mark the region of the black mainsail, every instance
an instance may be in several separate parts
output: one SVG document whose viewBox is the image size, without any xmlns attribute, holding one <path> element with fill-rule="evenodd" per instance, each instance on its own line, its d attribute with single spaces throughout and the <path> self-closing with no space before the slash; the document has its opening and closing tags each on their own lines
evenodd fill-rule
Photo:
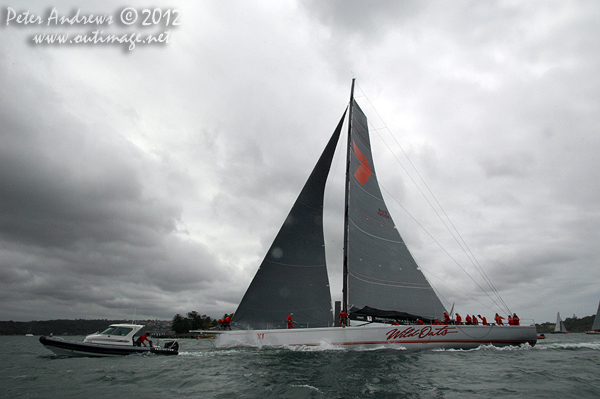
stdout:
<svg viewBox="0 0 600 399">
<path fill-rule="evenodd" d="M 351 102 L 349 135 L 348 140 L 349 152 L 347 183 L 347 240 L 346 245 L 348 300 L 347 307 L 352 308 L 351 315 L 359 309 L 367 308 L 360 313 L 379 317 L 383 314 L 388 314 L 392 319 L 395 311 L 401 319 L 411 315 L 427 320 L 443 317 L 444 307 L 416 263 L 398 232 L 382 196 L 373 162 L 367 119 L 365 115 L 352 97 Z"/>
<path fill-rule="evenodd" d="M 235 313 L 232 322 L 240 327 L 259 329 L 277 328 L 282 326 L 287 316 L 292 312 L 294 322 L 303 327 L 326 327 L 332 325 L 333 321 L 329 283 L 327 272 L 323 227 L 323 207 L 325 186 L 346 113 L 345 111 L 339 123 L 263 261 Z"/>
</svg>

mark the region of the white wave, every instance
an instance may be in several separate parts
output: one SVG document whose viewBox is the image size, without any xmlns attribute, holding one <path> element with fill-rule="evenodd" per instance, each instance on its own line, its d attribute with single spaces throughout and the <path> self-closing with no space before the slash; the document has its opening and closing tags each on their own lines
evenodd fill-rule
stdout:
<svg viewBox="0 0 600 399">
<path fill-rule="evenodd" d="M 293 387 L 306 388 L 307 388 L 318 392 L 322 394 L 325 393 L 323 392 L 317 388 L 310 385 L 305 384 L 299 385 L 293 384 L 289 386 Z"/>
<path fill-rule="evenodd" d="M 351 348 L 345 345 L 336 345 L 326 341 L 321 341 L 318 345 L 314 345 L 308 346 L 304 345 L 294 346 L 284 346 L 284 348 L 294 351 L 315 352 L 338 351 L 347 351 L 351 350 L 360 352 L 363 351 L 367 352 L 368 351 L 391 350 L 406 351 L 407 348 L 398 344 L 391 344 L 376 346 L 362 346 L 358 345 Z"/>
<path fill-rule="evenodd" d="M 508 346 L 500 347 L 489 344 L 479 346 L 475 348 L 467 349 L 442 348 L 431 349 L 431 351 L 436 352 L 461 352 L 484 351 L 521 351 L 534 349 L 530 345 L 525 343 L 518 346 Z"/>
<path fill-rule="evenodd" d="M 398 344 L 386 344 L 388 345 L 374 346 L 364 347 L 360 347 L 353 350 L 360 351 L 371 351 L 390 350 L 405 351 L 409 350 L 405 347 Z"/>
<path fill-rule="evenodd" d="M 285 346 L 285 348 L 293 351 L 308 352 L 336 351 L 343 351 L 347 349 L 344 346 L 331 344 L 330 342 L 324 341 L 320 341 L 319 345 L 311 346 L 304 345 L 292 346 Z"/>
<path fill-rule="evenodd" d="M 225 355 L 236 354 L 241 352 L 245 349 L 247 350 L 247 348 L 242 349 L 220 349 L 212 348 L 214 349 L 199 351 L 180 351 L 178 356 L 183 356 L 206 357 L 212 357 Z M 252 349 L 257 349 L 255 348 L 249 348 Z"/>
<path fill-rule="evenodd" d="M 540 345 L 536 345 L 536 349 L 544 350 L 553 349 L 585 349 L 600 350 L 600 343 L 584 342 L 578 343 L 552 343 Z"/>
</svg>

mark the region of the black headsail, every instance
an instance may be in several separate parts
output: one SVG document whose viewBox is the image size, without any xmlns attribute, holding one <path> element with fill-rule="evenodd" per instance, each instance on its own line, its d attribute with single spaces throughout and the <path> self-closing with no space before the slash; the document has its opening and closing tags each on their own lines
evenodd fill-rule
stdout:
<svg viewBox="0 0 600 399">
<path fill-rule="evenodd" d="M 337 127 L 259 268 L 236 311 L 232 322 L 240 328 L 262 329 L 283 327 L 285 318 L 292 312 L 294 322 L 303 327 L 329 327 L 333 322 L 330 287 L 327 273 L 323 229 L 323 205 L 325 186 L 346 112 L 345 111 Z"/>
<path fill-rule="evenodd" d="M 344 298 L 348 306 L 356 310 L 364 308 L 363 312 L 355 312 L 379 317 L 383 314 L 393 315 L 394 313 L 409 318 L 413 316 L 428 320 L 443 317 L 444 307 L 416 263 L 398 232 L 382 196 L 373 162 L 367 119 L 365 115 L 352 96 L 350 106 L 350 122 L 348 142 L 347 207 L 345 262 L 347 293 Z"/>
</svg>

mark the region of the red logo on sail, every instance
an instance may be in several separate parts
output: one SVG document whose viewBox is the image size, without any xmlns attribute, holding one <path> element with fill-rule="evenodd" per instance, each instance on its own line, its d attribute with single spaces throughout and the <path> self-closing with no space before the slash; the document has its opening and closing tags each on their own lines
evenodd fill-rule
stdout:
<svg viewBox="0 0 600 399">
<path fill-rule="evenodd" d="M 364 185 L 371 175 L 372 171 L 368 162 L 367 158 L 358 148 L 355 142 L 353 141 L 354 154 L 360 163 L 360 165 L 356 171 L 354 175 L 358 182 L 362 185 Z"/>
</svg>

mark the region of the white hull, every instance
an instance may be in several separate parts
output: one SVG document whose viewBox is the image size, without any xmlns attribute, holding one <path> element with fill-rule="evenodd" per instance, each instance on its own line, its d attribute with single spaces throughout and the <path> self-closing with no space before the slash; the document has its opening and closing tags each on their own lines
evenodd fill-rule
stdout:
<svg viewBox="0 0 600 399">
<path fill-rule="evenodd" d="M 585 332 L 587 333 L 585 334 L 600 334 L 600 330 L 589 330 Z"/>
<path fill-rule="evenodd" d="M 537 334 L 535 326 L 511 326 L 419 325 L 399 326 L 381 325 L 375 326 L 369 326 L 338 328 L 300 328 L 296 329 L 258 330 L 203 331 L 216 334 L 214 344 L 218 348 L 254 347 L 339 346 L 351 349 L 374 348 L 397 348 L 411 350 L 418 350 L 438 348 L 455 349 L 470 349 L 485 345 L 503 346 L 527 344 L 534 346 L 537 340 Z"/>
</svg>

